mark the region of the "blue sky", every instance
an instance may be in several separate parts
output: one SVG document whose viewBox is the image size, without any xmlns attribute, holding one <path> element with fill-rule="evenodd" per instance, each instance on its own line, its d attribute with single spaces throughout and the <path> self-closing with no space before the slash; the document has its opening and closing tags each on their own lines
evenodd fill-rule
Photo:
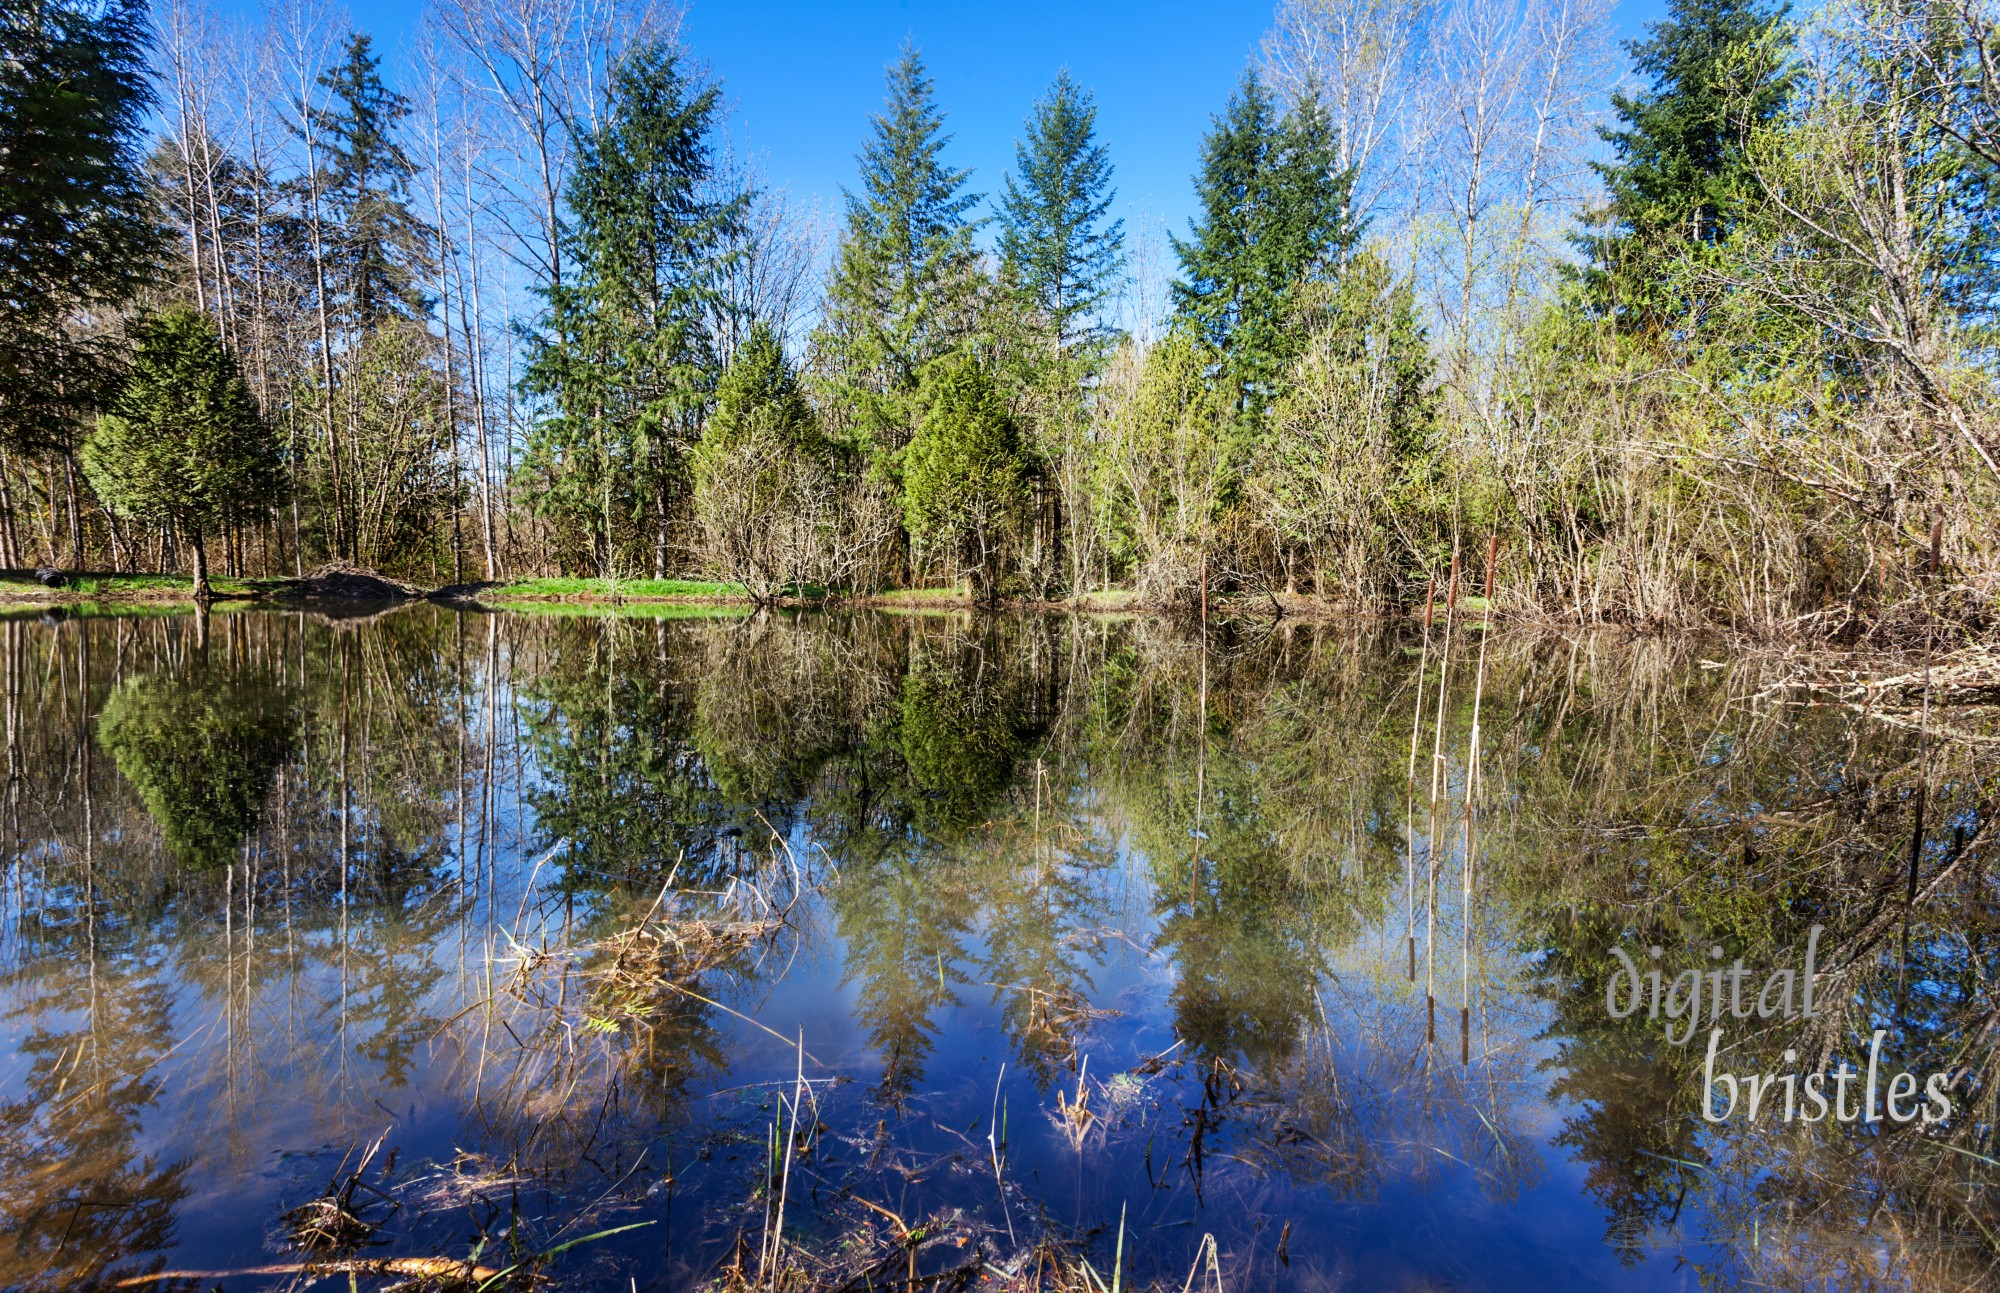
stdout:
<svg viewBox="0 0 2000 1293">
<path fill-rule="evenodd" d="M 922 48 L 955 139 L 946 156 L 957 166 L 974 168 L 973 189 L 991 195 L 1013 159 L 1013 144 L 1032 102 L 1064 64 L 1098 97 L 1099 131 L 1112 156 L 1123 217 L 1150 214 L 1181 232 L 1192 209 L 1191 181 L 1199 141 L 1272 22 L 1272 3 L 1106 2 L 1099 0 L 1017 0 L 1007 6 L 933 0 L 876 0 L 866 3 L 795 0 L 692 0 L 683 30 L 694 51 L 722 81 L 732 107 L 733 133 L 773 183 L 837 209 L 841 187 L 854 183 L 854 158 L 883 95 L 883 70 L 907 38 Z M 353 21 L 375 34 L 391 73 L 418 11 L 412 0 L 347 0 Z M 1620 36 L 1633 36 L 1663 12 L 1664 0 L 1621 0 L 1614 14 Z"/>
</svg>

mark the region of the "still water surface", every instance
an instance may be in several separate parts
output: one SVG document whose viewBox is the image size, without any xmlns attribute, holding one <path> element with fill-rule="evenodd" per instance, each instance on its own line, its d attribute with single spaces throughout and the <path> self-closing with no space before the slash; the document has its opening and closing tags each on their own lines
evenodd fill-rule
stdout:
<svg viewBox="0 0 2000 1293">
<path fill-rule="evenodd" d="M 0 624 L 7 780 L 0 896 L 0 1288 L 87 1289 L 158 1272 L 203 1272 L 148 1288 L 302 1288 L 289 1274 L 229 1274 L 301 1261 L 298 1208 L 349 1179 L 350 1253 L 509 1263 L 600 1232 L 542 1267 L 562 1289 L 696 1289 L 771 1247 L 822 1287 L 999 1286 L 1087 1261 L 1108 1280 L 1123 1233 L 1124 1287 L 1415 1290 L 1987 1287 L 2000 1228 L 1993 1178 L 1996 917 L 1990 820 L 2000 751 L 1967 714 L 1925 736 L 1913 716 L 1798 703 L 1778 670 L 1711 645 L 1494 634 L 1459 631 L 1448 666 L 1417 629 L 1285 624 L 1196 634 L 1151 622 L 887 616 L 620 618 L 457 613 L 424 606 L 347 622 L 285 612 Z M 1669 1045 L 1662 1021 L 1607 1013 L 1614 945 L 1666 966 L 1795 967 L 1818 924 L 1818 1016 L 1722 1021 L 1720 1069 L 1797 1074 L 1865 1064 L 1879 1028 L 1881 1072 L 1953 1073 L 1952 1117 L 1933 1123 L 1703 1122 L 1703 1043 Z"/>
</svg>

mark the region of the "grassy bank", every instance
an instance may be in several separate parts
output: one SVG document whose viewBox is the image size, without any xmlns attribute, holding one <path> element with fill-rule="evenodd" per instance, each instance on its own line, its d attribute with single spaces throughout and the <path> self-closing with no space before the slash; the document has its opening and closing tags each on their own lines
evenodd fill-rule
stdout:
<svg viewBox="0 0 2000 1293">
<path fill-rule="evenodd" d="M 479 593 L 480 600 L 594 600 L 747 599 L 747 590 L 737 583 L 683 579 L 622 579 L 550 577 L 513 580 L 484 586 Z"/>
<path fill-rule="evenodd" d="M 642 615 L 655 618 L 741 612 L 754 606 L 747 588 L 734 582 L 690 579 L 615 579 L 572 577 L 537 577 L 451 586 L 450 593 L 495 608 L 544 613 Z M 61 587 L 42 586 L 28 570 L 0 570 L 0 612 L 34 613 L 44 607 L 61 606 L 71 613 L 134 613 L 146 607 L 163 613 L 193 605 L 192 580 L 188 575 L 127 572 L 83 572 L 67 576 Z M 963 585 L 882 590 L 867 594 L 833 593 L 816 585 L 797 588 L 782 600 L 787 607 L 826 603 L 909 613 L 970 612 L 974 611 L 1192 615 L 1192 606 L 1148 604 L 1135 589 L 1097 589 L 1073 600 L 1004 599 L 997 606 L 982 607 Z M 1305 594 L 1217 593 L 1209 601 L 1209 617 L 1214 619 L 1327 618 L 1354 615 L 1356 607 Z M 211 578 L 211 609 L 219 610 L 273 600 L 299 600 L 314 596 L 314 590 L 289 576 Z M 1461 613 L 1482 614 L 1489 610 L 1485 598 L 1461 597 Z M 1421 618 L 1421 606 L 1402 612 Z M 1495 606 L 1498 616 L 1509 615 L 1506 606 Z"/>
<path fill-rule="evenodd" d="M 51 587 L 41 584 L 30 570 L 0 570 L 0 602 L 72 603 L 124 601 L 129 602 L 192 601 L 192 576 L 167 574 L 112 572 L 82 572 L 67 576 L 62 586 Z M 209 582 L 214 599 L 254 599 L 290 581 L 278 579 L 212 577 Z"/>
</svg>

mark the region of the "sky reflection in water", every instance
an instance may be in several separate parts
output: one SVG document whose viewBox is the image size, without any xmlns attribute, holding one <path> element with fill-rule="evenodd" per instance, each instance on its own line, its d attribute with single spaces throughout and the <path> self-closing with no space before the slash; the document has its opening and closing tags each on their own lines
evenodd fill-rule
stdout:
<svg viewBox="0 0 2000 1293">
<path fill-rule="evenodd" d="M 344 1158 L 382 1136 L 360 1195 L 377 1256 L 507 1257 L 639 1221 L 655 1224 L 575 1247 L 549 1269 L 563 1288 L 693 1288 L 766 1232 L 772 1130 L 802 1071 L 812 1090 L 783 1232 L 802 1260 L 837 1264 L 843 1239 L 929 1222 L 921 1269 L 1015 1268 L 1037 1243 L 1108 1272 L 1122 1211 L 1130 1279 L 1184 1283 L 1210 1234 L 1226 1288 L 1464 1289 L 1980 1286 L 2000 1223 L 1990 1192 L 1993 885 L 1985 858 L 1994 747 L 1936 742 L 1919 766 L 1914 732 L 1846 711 L 1759 702 L 1760 667 L 1705 668 L 1695 646 L 1495 635 L 1484 670 L 1480 787 L 1469 831 L 1463 804 L 1476 669 L 1455 658 L 1439 729 L 1436 658 L 1414 632 L 1287 624 L 1196 636 L 1147 622 L 860 615 L 750 620 L 470 615 L 417 607 L 364 623 L 275 614 L 3 624 L 9 861 L 0 908 L 0 1288 L 82 1288 L 165 1269 L 223 1272 L 295 1259 L 281 1215 L 323 1191 Z M 1967 1068 L 1949 1125 L 1886 1129 L 1701 1123 L 1700 1047 L 1667 1047 L 1657 1023 L 1605 1015 L 1610 946 L 1664 945 L 1674 966 L 1718 943 L 1754 967 L 1793 963 L 1809 924 L 1825 924 L 1827 1018 L 1728 1027 L 1740 1071 L 1858 1056 L 1879 1027 L 1899 1069 Z M 700 948 L 614 942 L 644 914 L 725 916 L 756 935 Z M 1918 770 L 1931 778 L 1917 903 L 1904 902 Z M 664 956 L 691 972 L 670 990 L 618 971 Z M 236 1276 L 155 1287 L 282 1288 L 284 1277 Z M 1444 752 L 1435 830 L 1427 781 L 1433 747 Z M 1420 662 L 1427 702 L 1411 755 Z"/>
</svg>

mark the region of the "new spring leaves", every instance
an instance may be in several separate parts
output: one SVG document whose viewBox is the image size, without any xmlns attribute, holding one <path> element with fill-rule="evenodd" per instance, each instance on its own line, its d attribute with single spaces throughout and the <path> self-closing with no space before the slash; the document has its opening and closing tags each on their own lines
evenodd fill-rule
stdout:
<svg viewBox="0 0 2000 1293">
<path fill-rule="evenodd" d="M 1611 950 L 1617 964 L 1606 987 L 1606 1008 L 1612 1019 L 1624 1019 L 1644 1008 L 1649 1019 L 1666 1019 L 1665 1039 L 1674 1046 L 1686 1046 L 1706 1015 L 1709 1031 L 1703 1074 L 1703 1118 L 1719 1124 L 1739 1112 L 1747 1122 L 1770 1116 L 1816 1124 L 1830 1117 L 1840 1122 L 1933 1123 L 1949 1119 L 1955 1110 L 1947 1094 L 1954 1075 L 1935 1072 L 1921 1083 L 1909 1072 L 1897 1072 L 1882 1084 L 1881 1052 L 1887 1029 L 1873 1031 L 1866 1070 L 1857 1070 L 1844 1059 L 1831 1072 L 1747 1074 L 1717 1073 L 1722 1019 L 1808 1019 L 1814 1017 L 1815 970 L 1822 925 L 1809 929 L 1801 970 L 1780 966 L 1762 979 L 1739 958 L 1723 967 L 1721 946 L 1708 949 L 1713 968 L 1683 970 L 1668 981 L 1656 963 L 1643 972 L 1622 946 Z M 1647 950 L 1648 960 L 1657 963 L 1665 950 L 1655 945 Z M 1782 1053 L 1785 1065 L 1797 1064 L 1798 1052 L 1789 1048 Z"/>
</svg>

